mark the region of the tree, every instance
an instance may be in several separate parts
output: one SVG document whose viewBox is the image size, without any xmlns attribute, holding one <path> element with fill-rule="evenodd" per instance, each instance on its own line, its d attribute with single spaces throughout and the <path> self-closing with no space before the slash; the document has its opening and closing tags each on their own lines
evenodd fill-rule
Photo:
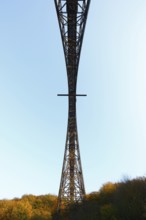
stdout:
<svg viewBox="0 0 146 220">
<path fill-rule="evenodd" d="M 32 207 L 28 201 L 23 201 L 19 200 L 19 202 L 18 200 L 13 208 L 12 213 L 12 219 L 15 220 L 29 220 L 31 218 L 32 214 Z"/>
</svg>

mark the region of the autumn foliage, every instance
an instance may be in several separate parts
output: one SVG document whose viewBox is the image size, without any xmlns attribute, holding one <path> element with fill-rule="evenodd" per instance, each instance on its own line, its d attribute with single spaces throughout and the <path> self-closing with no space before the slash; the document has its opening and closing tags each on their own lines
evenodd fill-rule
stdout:
<svg viewBox="0 0 146 220">
<path fill-rule="evenodd" d="M 82 203 L 78 204 L 72 204 L 68 209 L 64 210 L 60 213 L 59 220 L 146 220 L 146 178 L 139 178 L 131 180 L 124 180 L 118 183 L 107 183 L 103 185 L 99 192 L 95 192 L 90 194 L 85 197 Z"/>
<path fill-rule="evenodd" d="M 39 196 L 28 195 L 24 195 L 21 199 L 16 198 L 12 200 L 1 200 L 0 203 L 0 220 L 50 220 L 52 219 L 51 214 L 53 211 L 55 204 L 56 206 L 57 197 L 51 195 Z"/>
<path fill-rule="evenodd" d="M 124 180 L 120 182 L 116 183 L 108 183 L 104 184 L 98 192 L 91 193 L 85 197 L 82 203 L 76 203 L 72 204 L 67 208 L 62 210 L 59 214 L 55 212 L 56 210 L 57 196 L 47 195 L 41 196 L 25 195 L 20 199 L 16 198 L 12 200 L 0 200 L 0 220 L 56 220 L 56 216 L 58 220 L 146 220 L 146 178 L 138 178 L 131 180 Z"/>
</svg>

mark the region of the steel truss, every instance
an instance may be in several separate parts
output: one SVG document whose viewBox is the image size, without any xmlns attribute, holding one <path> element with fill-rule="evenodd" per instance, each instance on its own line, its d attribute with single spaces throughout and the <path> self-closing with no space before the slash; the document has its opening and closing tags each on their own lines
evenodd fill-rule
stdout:
<svg viewBox="0 0 146 220">
<path fill-rule="evenodd" d="M 90 0 L 54 0 L 56 8 L 60 29 L 62 40 L 65 58 L 67 72 L 68 84 L 68 93 L 63 96 L 67 96 L 69 101 L 68 124 L 66 142 L 62 172 L 58 200 L 58 209 L 71 203 L 72 202 L 80 202 L 83 198 L 85 194 L 85 190 L 82 171 L 80 154 L 79 149 L 78 134 L 77 130 L 76 111 L 76 96 L 85 96 L 83 95 L 76 95 L 77 78 L 80 56 L 85 27 L 86 23 Z M 62 94 L 60 96 L 64 95 Z"/>
</svg>

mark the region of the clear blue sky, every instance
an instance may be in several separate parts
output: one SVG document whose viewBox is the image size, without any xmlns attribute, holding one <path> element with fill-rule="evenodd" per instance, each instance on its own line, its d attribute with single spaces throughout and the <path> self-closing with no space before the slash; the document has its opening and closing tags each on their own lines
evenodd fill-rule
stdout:
<svg viewBox="0 0 146 220">
<path fill-rule="evenodd" d="M 57 93 L 67 93 L 67 79 L 63 52 L 55 8 L 53 0 L 0 0 L 0 199 L 18 197 L 24 194 L 58 194 L 64 151 L 67 126 L 68 107 L 67 98 L 57 97 Z M 132 178 L 146 175 L 146 59 L 146 0 L 92 0 L 88 18 L 83 45 L 78 76 L 78 93 L 87 93 L 87 98 L 78 98 L 77 104 L 78 131 L 85 184 L 87 192 L 97 191 L 106 181 L 120 181 L 125 175 Z"/>
</svg>

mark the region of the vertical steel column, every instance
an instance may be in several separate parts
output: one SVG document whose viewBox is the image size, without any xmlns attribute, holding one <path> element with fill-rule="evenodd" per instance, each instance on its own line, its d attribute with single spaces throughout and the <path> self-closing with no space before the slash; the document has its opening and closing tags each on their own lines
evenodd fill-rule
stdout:
<svg viewBox="0 0 146 220">
<path fill-rule="evenodd" d="M 67 1 L 68 23 L 68 64 L 67 68 L 68 82 L 68 91 L 70 95 L 75 94 L 76 94 L 76 77 L 77 73 L 76 66 L 76 24 L 77 4 L 77 0 L 71 1 L 73 0 L 69 0 Z M 69 163 L 70 169 L 69 167 L 70 173 L 70 201 L 74 201 L 75 186 L 74 185 L 74 178 L 75 154 L 75 145 L 74 140 L 75 142 L 76 122 L 76 97 L 74 96 L 69 96 L 69 107 L 68 124 L 69 140 Z"/>
<path fill-rule="evenodd" d="M 79 62 L 83 38 L 86 22 L 90 1 L 91 0 L 54 0 L 56 8 L 60 29 L 65 57 L 67 73 L 68 83 L 68 95 L 67 93 L 69 103 L 68 122 L 67 134 L 66 141 L 62 173 L 59 192 L 58 201 L 58 209 L 69 204 L 73 202 L 81 201 L 85 194 L 85 190 L 82 171 L 80 154 L 79 149 L 78 134 L 77 130 L 76 113 L 76 96 L 78 96 L 76 93 L 77 82 L 77 78 Z"/>
</svg>

